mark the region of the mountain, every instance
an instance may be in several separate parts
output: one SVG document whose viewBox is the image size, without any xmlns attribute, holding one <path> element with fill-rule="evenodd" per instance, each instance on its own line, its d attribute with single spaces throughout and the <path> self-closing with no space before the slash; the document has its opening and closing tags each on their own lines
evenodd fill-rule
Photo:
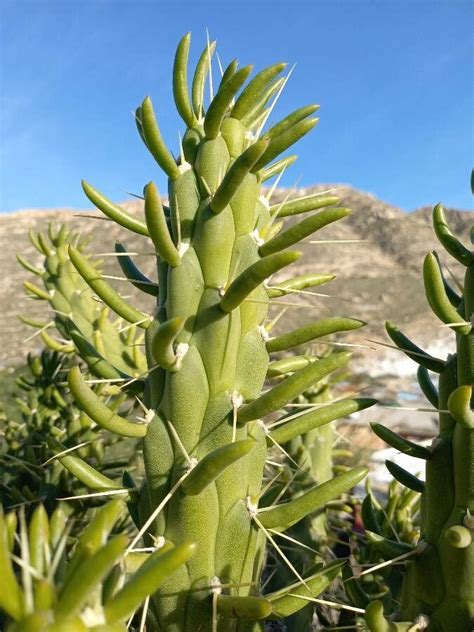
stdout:
<svg viewBox="0 0 474 632">
<path fill-rule="evenodd" d="M 364 344 L 366 338 L 388 341 L 383 333 L 383 322 L 388 319 L 404 326 L 404 330 L 419 343 L 428 344 L 439 353 L 446 353 L 447 329 L 440 326 L 428 309 L 422 285 L 421 266 L 426 252 L 438 246 L 430 224 L 431 209 L 423 208 L 407 213 L 378 199 L 373 195 L 340 185 L 318 185 L 307 189 L 275 191 L 271 202 L 336 188 L 342 205 L 352 209 L 351 216 L 318 232 L 303 245 L 304 256 L 297 265 L 296 273 L 323 272 L 337 275 L 336 280 L 313 291 L 330 295 L 287 299 L 287 303 L 301 302 L 302 307 L 288 306 L 280 329 L 285 329 L 285 319 L 299 325 L 324 315 L 347 315 L 361 318 L 369 323 L 368 327 L 352 335 L 349 341 Z M 122 239 L 129 251 L 146 253 L 136 260 L 145 272 L 154 276 L 154 258 L 145 240 L 103 219 L 95 219 L 100 213 L 71 209 L 31 209 L 0 216 L 0 233 L 1 237 L 0 264 L 3 271 L 0 282 L 0 307 L 4 315 L 0 338 L 0 366 L 9 367 L 21 362 L 28 351 L 38 347 L 37 337 L 31 338 L 32 331 L 17 319 L 17 314 L 27 314 L 31 317 L 43 318 L 44 303 L 26 298 L 21 284 L 31 276 L 16 262 L 15 254 L 20 253 L 35 265 L 41 264 L 41 257 L 28 241 L 28 230 L 45 231 L 49 222 L 66 223 L 91 239 L 90 253 L 112 253 L 115 239 Z M 397 364 L 397 371 L 403 371 L 400 355 L 376 346 L 377 351 L 367 350 L 364 355 L 367 371 L 375 374 L 390 371 L 394 360 Z M 447 215 L 457 235 L 467 243 L 470 228 L 474 222 L 474 212 L 447 209 Z M 120 275 L 113 257 L 105 254 L 104 265 L 107 274 Z M 455 278 L 462 279 L 461 266 L 441 255 Z M 143 205 L 139 199 L 122 204 L 129 212 L 141 214 Z M 119 280 L 112 282 L 118 290 L 131 294 L 129 285 Z M 151 301 L 134 292 L 143 309 L 152 309 Z M 407 371 L 413 371 L 413 363 L 407 363 Z"/>
</svg>

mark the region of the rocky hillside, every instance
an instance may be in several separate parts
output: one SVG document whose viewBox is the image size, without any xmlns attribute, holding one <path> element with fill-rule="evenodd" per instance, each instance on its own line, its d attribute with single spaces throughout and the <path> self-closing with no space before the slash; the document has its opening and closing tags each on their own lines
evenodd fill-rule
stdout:
<svg viewBox="0 0 474 632">
<path fill-rule="evenodd" d="M 308 297 L 297 299 L 301 306 L 289 306 L 284 317 L 300 324 L 322 315 L 337 314 L 359 317 L 369 322 L 369 327 L 360 332 L 350 342 L 365 342 L 366 337 L 384 340 L 382 325 L 384 320 L 391 319 L 404 326 L 406 331 L 419 342 L 438 340 L 438 353 L 445 352 L 444 341 L 448 332 L 431 316 L 426 304 L 421 281 L 421 266 L 425 252 L 438 246 L 430 226 L 430 209 L 422 208 L 409 214 L 378 199 L 370 194 L 337 185 L 322 185 L 293 192 L 295 196 L 337 187 L 343 205 L 352 208 L 352 215 L 340 222 L 321 231 L 304 245 L 305 254 L 298 266 L 298 273 L 313 271 L 337 274 L 337 279 L 320 290 L 329 297 Z M 3 315 L 0 367 L 15 366 L 37 343 L 35 338 L 25 342 L 32 332 L 18 321 L 17 314 L 28 314 L 32 317 L 41 317 L 44 303 L 25 298 L 21 283 L 30 276 L 15 260 L 15 254 L 20 253 L 36 265 L 42 260 L 28 240 L 28 230 L 46 230 L 48 222 L 65 222 L 91 237 L 91 252 L 111 253 L 115 239 L 123 239 L 129 250 L 144 253 L 137 261 L 152 277 L 154 264 L 151 250 L 144 239 L 132 234 L 103 219 L 93 219 L 98 213 L 64 209 L 27 210 L 0 216 L 0 233 L 1 237 L 0 262 L 2 273 L 0 284 L 0 303 Z M 364 363 L 371 374 L 390 372 L 393 359 L 402 360 L 399 355 L 373 345 L 375 349 L 366 349 Z M 456 233 L 467 241 L 470 227 L 474 221 L 474 212 L 449 210 L 448 217 Z M 104 256 L 105 268 L 109 274 L 118 274 L 113 257 Z M 142 213 L 140 200 L 133 200 L 123 204 L 130 212 Z M 449 260 L 450 271 L 459 278 L 461 270 Z M 122 288 L 130 295 L 129 286 L 120 281 L 113 281 L 118 289 Z M 277 201 L 288 195 L 285 190 L 275 192 L 273 200 Z M 397 361 L 397 371 L 404 370 L 402 364 Z M 141 295 L 142 308 L 148 306 Z M 353 243 L 344 243 L 344 240 L 358 240 Z M 332 243 L 320 243 L 325 239 Z"/>
</svg>

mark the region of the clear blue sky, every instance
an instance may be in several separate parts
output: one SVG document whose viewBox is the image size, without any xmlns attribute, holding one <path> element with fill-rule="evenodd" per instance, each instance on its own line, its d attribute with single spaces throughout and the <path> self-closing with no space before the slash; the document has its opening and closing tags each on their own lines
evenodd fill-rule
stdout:
<svg viewBox="0 0 474 632">
<path fill-rule="evenodd" d="M 298 63 L 277 109 L 277 115 L 313 101 L 321 105 L 319 126 L 298 146 L 299 159 L 283 183 L 346 182 L 407 210 L 439 201 L 462 209 L 472 206 L 468 183 L 473 160 L 473 2 L 469 0 L 309 0 L 231 1 L 57 0 L 0 0 L 1 41 L 0 210 L 40 207 L 88 207 L 79 184 L 83 177 L 118 202 L 126 197 L 125 191 L 137 192 L 152 178 L 163 190 L 166 182 L 140 141 L 130 112 L 150 93 L 165 138 L 175 151 L 182 124 L 174 108 L 171 91 L 171 66 L 177 40 L 190 29 L 193 34 L 192 61 L 205 44 L 205 28 L 218 40 L 218 51 L 224 64 L 237 56 L 242 65 L 255 62 L 258 68 L 280 60 Z"/>
</svg>

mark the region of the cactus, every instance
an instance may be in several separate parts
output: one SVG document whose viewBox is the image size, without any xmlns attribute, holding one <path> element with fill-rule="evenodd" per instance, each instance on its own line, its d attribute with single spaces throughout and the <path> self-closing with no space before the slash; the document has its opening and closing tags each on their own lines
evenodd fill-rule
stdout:
<svg viewBox="0 0 474 632">
<path fill-rule="evenodd" d="M 269 278 L 299 259 L 300 253 L 289 249 L 315 231 L 348 215 L 348 209 L 337 207 L 337 197 L 317 195 L 271 206 L 261 192 L 261 183 L 283 171 L 295 158 L 277 158 L 316 124 L 314 105 L 299 109 L 266 131 L 260 133 L 272 107 L 266 104 L 283 82 L 277 78 L 286 65 L 280 63 L 260 71 L 243 87 L 252 69 L 249 65 L 238 70 L 235 60 L 227 68 L 205 112 L 204 87 L 215 45 L 206 46 L 198 62 L 189 94 L 186 69 L 191 36 L 186 35 L 178 46 L 174 66 L 173 85 L 176 106 L 187 127 L 177 161 L 164 144 L 149 97 L 136 111 L 137 128 L 148 150 L 169 179 L 169 206 L 164 205 L 153 181 L 144 188 L 145 222 L 130 215 L 86 182 L 82 184 L 88 199 L 113 221 L 134 232 L 150 238 L 156 252 L 159 289 L 156 312 L 150 316 L 132 306 L 118 294 L 77 247 L 69 246 L 70 261 L 95 294 L 119 316 L 145 331 L 148 370 L 144 393 L 147 425 L 137 424 L 109 410 L 89 388 L 77 366 L 69 372 L 69 385 L 78 405 L 100 426 L 118 434 L 143 438 L 145 477 L 139 492 L 130 492 L 130 507 L 147 547 L 159 536 L 176 545 L 186 540 L 197 544 L 197 551 L 185 567 L 166 580 L 151 602 L 157 630 L 169 632 L 238 632 L 263 630 L 263 620 L 288 616 L 305 606 L 305 598 L 320 594 L 340 572 L 341 562 L 331 563 L 303 580 L 295 569 L 297 582 L 271 594 L 261 595 L 260 580 L 265 557 L 265 538 L 273 539 L 275 532 L 282 532 L 358 483 L 366 474 L 366 468 L 358 467 L 311 489 L 291 501 L 259 508 L 267 452 L 282 431 L 288 437 L 306 433 L 321 422 L 325 408 L 299 416 L 285 415 L 285 406 L 314 384 L 346 364 L 351 354 L 341 352 L 322 359 L 314 357 L 273 387 L 263 391 L 267 372 L 271 370 L 270 353 L 307 343 L 322 336 L 359 327 L 363 323 L 347 318 L 332 318 L 271 339 L 266 328 L 270 301 L 318 284 L 318 274 L 292 278 L 276 286 Z M 283 218 L 318 211 L 283 229 Z M 263 418 L 281 411 L 275 430 Z M 94 473 L 88 472 L 81 481 L 94 483 Z"/>
<path fill-rule="evenodd" d="M 21 255 L 17 255 L 18 263 L 42 280 L 43 288 L 29 281 L 23 283 L 29 298 L 48 301 L 54 314 L 54 319 L 48 323 L 32 321 L 29 317 L 20 317 L 23 322 L 37 329 L 45 345 L 55 351 L 66 353 L 72 353 L 76 350 L 87 364 L 90 371 L 99 378 L 110 379 L 133 378 L 138 376 L 146 370 L 146 359 L 139 346 L 144 336 L 138 336 L 135 326 L 124 326 L 121 319 L 112 320 L 109 315 L 109 311 L 94 295 L 89 286 L 77 273 L 68 256 L 68 246 L 73 243 L 82 253 L 86 244 L 78 235 L 67 230 L 63 224 L 57 231 L 51 223 L 47 234 L 29 232 L 30 239 L 34 246 L 44 258 L 41 268 L 34 266 Z M 119 243 L 115 248 L 119 254 L 118 260 L 128 272 L 127 257 Z M 147 292 L 156 293 L 156 286 L 152 284 L 147 285 L 143 283 L 139 286 Z M 61 338 L 50 335 L 48 331 L 54 324 Z M 96 261 L 93 265 L 99 275 L 99 267 Z"/>
<path fill-rule="evenodd" d="M 133 451 L 133 442 L 120 439 L 120 449 L 113 445 L 119 442 L 117 435 L 103 432 L 84 411 L 78 410 L 65 385 L 65 374 L 78 360 L 73 351 L 80 352 L 92 376 L 99 378 L 93 388 L 96 395 L 107 399 L 109 407 L 131 414 L 136 403 L 114 384 L 114 380 L 132 379 L 130 390 L 140 393 L 142 382 L 137 378 L 145 371 L 146 361 L 139 345 L 143 335 L 138 336 L 135 327 L 124 326 L 121 319 L 111 319 L 107 308 L 96 299 L 89 286 L 76 271 L 68 256 L 68 244 L 73 243 L 79 250 L 84 251 L 85 242 L 62 226 L 57 230 L 49 223 L 48 234 L 29 232 L 30 240 L 44 259 L 41 267 L 36 267 L 18 254 L 17 259 L 22 266 L 42 280 L 43 289 L 27 280 L 24 285 L 29 298 L 48 302 L 54 314 L 54 320 L 47 323 L 33 321 L 26 316 L 20 319 L 37 330 L 47 348 L 39 357 L 28 356 L 31 378 L 18 378 L 17 385 L 26 392 L 26 399 L 17 399 L 22 418 L 20 422 L 11 418 L 6 419 L 7 450 L 2 456 L 2 461 L 7 461 L 4 472 L 2 501 L 7 508 L 11 503 L 28 502 L 42 500 L 50 511 L 54 508 L 57 498 L 81 493 L 76 477 L 68 475 L 58 460 L 51 461 L 53 445 L 56 452 L 86 444 L 67 457 L 68 461 L 86 472 L 89 465 L 94 465 L 103 475 L 107 470 L 107 478 L 97 480 L 111 488 L 119 486 L 114 480 L 118 467 L 129 464 Z M 60 339 L 48 333 L 54 325 Z M 123 247 L 117 244 L 117 251 L 123 255 Z M 155 292 L 151 284 L 147 291 Z"/>
<path fill-rule="evenodd" d="M 347 528 L 342 532 L 347 534 L 350 542 L 351 564 L 344 567 L 342 574 L 346 596 L 352 606 L 365 610 L 371 601 L 380 600 L 387 612 L 392 612 L 401 599 L 404 569 L 402 565 L 387 563 L 394 555 L 403 554 L 413 550 L 419 537 L 420 481 L 416 478 L 418 482 L 418 491 L 405 487 L 395 479 L 390 482 L 386 495 L 381 500 L 375 496 L 367 478 L 366 483 L 367 494 L 362 503 L 358 501 L 354 508 L 354 522 L 351 529 Z M 363 625 L 363 620 L 359 617 L 350 621 L 351 616 L 346 616 L 344 623 Z M 388 547 L 388 540 L 391 540 L 391 548 Z"/>
<path fill-rule="evenodd" d="M 306 480 L 306 484 L 322 483 L 332 478 L 336 460 L 341 451 L 335 451 L 334 446 L 336 442 L 335 419 L 340 418 L 353 412 L 351 405 L 346 411 L 343 403 L 335 416 L 329 421 L 311 430 L 303 435 L 293 438 L 289 443 L 284 445 L 289 454 L 302 470 Z M 308 404 L 308 409 L 332 403 L 334 396 L 332 387 L 334 383 L 347 377 L 347 371 L 333 373 L 301 395 L 297 400 L 300 405 Z M 312 546 L 323 546 L 328 543 L 329 527 L 326 513 L 322 511 L 316 515 L 308 517 L 306 527 L 312 539 Z M 318 356 L 325 357 L 332 354 L 331 347 L 328 351 L 315 350 Z M 368 398 L 365 402 L 368 406 L 374 403 Z M 344 451 L 344 456 L 349 456 L 348 451 Z M 363 400 L 359 400 L 361 405 Z"/>
<path fill-rule="evenodd" d="M 334 402 L 333 384 L 347 378 L 348 374 L 346 370 L 332 373 L 300 395 L 294 402 L 298 407 L 296 411 L 300 413 L 323 409 L 334 412 L 321 419 L 322 424 L 305 433 L 282 443 L 286 456 L 274 446 L 272 459 L 283 461 L 285 468 L 280 464 L 272 476 L 276 476 L 275 492 L 280 487 L 280 501 L 289 502 L 315 485 L 331 479 L 336 469 L 345 470 L 345 466 L 334 464 L 344 451 L 344 457 L 352 456 L 350 452 L 333 449 L 336 442 L 335 420 L 374 403 L 371 399 L 354 401 L 346 398 Z M 308 571 L 316 565 L 334 558 L 334 551 L 341 547 L 335 543 L 340 536 L 336 525 L 352 508 L 347 500 L 333 502 L 308 516 L 286 531 L 286 535 L 293 538 L 293 546 L 284 552 L 294 566 Z M 309 605 L 285 621 L 287 632 L 309 630 L 315 609 L 320 620 L 325 614 L 315 603 Z M 280 585 L 291 577 L 291 571 L 274 550 L 273 576 L 267 585 L 272 589 Z M 295 358 L 290 356 L 275 363 L 271 373 L 273 379 L 282 379 L 289 367 L 295 370 L 295 363 L 302 362 L 304 357 Z M 327 357 L 334 352 L 314 343 L 310 350 L 319 357 Z M 347 523 L 346 531 L 351 530 L 351 524 Z M 336 404 L 332 408 L 327 404 Z M 334 278 L 327 275 L 328 280 Z M 299 542 L 302 546 L 294 545 Z M 337 596 L 333 601 L 341 598 Z"/>
<path fill-rule="evenodd" d="M 17 386 L 23 390 L 23 396 L 15 399 L 16 409 L 5 415 L 4 424 L 5 446 L 0 452 L 1 476 L 1 500 L 3 507 L 7 509 L 13 505 L 26 503 L 30 505 L 42 501 L 50 513 L 58 503 L 56 499 L 82 493 L 77 479 L 61 466 L 57 459 L 51 459 L 54 453 L 46 442 L 57 446 L 59 441 L 67 449 L 74 448 L 74 455 L 112 476 L 132 460 L 134 453 L 134 442 L 121 440 L 115 435 L 105 433 L 82 411 L 77 408 L 68 390 L 65 376 L 72 365 L 70 355 L 46 349 L 39 356 L 27 355 L 29 375 L 25 372 L 17 378 Z M 109 398 L 109 405 L 116 407 L 123 403 L 124 397 L 121 393 L 113 398 Z M 81 511 L 85 508 L 76 503 L 77 510 Z"/>
<path fill-rule="evenodd" d="M 67 355 L 45 350 L 38 356 L 28 354 L 27 363 L 29 374 L 25 372 L 16 379 L 17 386 L 23 391 L 23 396 L 15 398 L 15 409 L 5 416 L 4 424 L 5 446 L 0 455 L 0 462 L 2 466 L 1 499 L 3 507 L 7 508 L 14 504 L 34 501 L 40 498 L 54 500 L 59 493 L 72 491 L 69 483 L 73 481 L 58 463 L 52 465 L 48 468 L 41 467 L 51 455 L 46 444 L 46 437 L 66 431 L 76 444 L 82 442 L 91 425 L 73 404 L 65 386 L 60 383 L 65 379 L 61 372 L 67 369 Z M 100 439 L 95 446 L 98 455 L 101 448 Z M 76 411 L 76 420 L 73 412 L 74 407 Z"/>
<path fill-rule="evenodd" d="M 399 624 L 384 618 L 381 602 L 372 602 L 367 611 L 367 621 L 372 632 L 427 629 L 431 632 L 468 632 L 474 627 L 474 483 L 473 476 L 474 436 L 473 389 L 474 377 L 474 336 L 472 331 L 474 306 L 474 252 L 461 243 L 450 230 L 442 205 L 437 205 L 433 211 L 434 230 L 444 249 L 466 268 L 464 283 L 454 290 L 444 277 L 438 255 L 431 251 L 424 260 L 423 275 L 426 296 L 431 309 L 444 325 L 452 329 L 456 337 L 456 352 L 445 359 L 434 358 L 418 347 L 392 324 L 387 322 L 387 332 L 398 347 L 419 364 L 418 379 L 421 389 L 433 407 L 439 411 L 439 431 L 430 448 L 424 448 L 401 437 L 379 424 L 373 424 L 374 431 L 389 444 L 403 452 L 424 460 L 426 464 L 426 484 L 422 483 L 410 474 L 392 464 L 389 469 L 394 477 L 407 487 L 421 493 L 421 531 L 418 545 L 408 554 L 401 607 L 397 617 Z M 388 540 L 380 539 L 378 547 L 392 548 L 394 553 L 402 550 Z M 438 388 L 432 382 L 428 371 L 439 373 Z M 474 228 L 470 237 L 474 244 Z"/>
<path fill-rule="evenodd" d="M 62 505 L 58 506 L 49 519 L 43 505 L 38 505 L 27 524 L 24 512 L 3 514 L 0 509 L 0 570 L 2 577 L 2 589 L 0 593 L 0 625 L 5 632 L 123 632 L 137 629 L 132 620 L 134 614 L 167 576 L 172 574 L 190 559 L 194 551 L 194 545 L 187 543 L 174 547 L 166 545 L 152 553 L 136 552 L 127 548 L 129 541 L 125 534 L 111 536 L 112 531 L 123 518 L 125 507 L 122 501 L 112 501 L 98 511 L 71 548 L 70 541 L 71 521 Z M 148 613 L 144 607 L 143 622 Z"/>
</svg>

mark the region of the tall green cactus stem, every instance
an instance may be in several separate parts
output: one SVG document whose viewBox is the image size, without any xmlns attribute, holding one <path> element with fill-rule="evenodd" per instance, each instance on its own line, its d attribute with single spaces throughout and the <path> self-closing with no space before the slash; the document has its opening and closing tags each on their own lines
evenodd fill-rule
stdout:
<svg viewBox="0 0 474 632">
<path fill-rule="evenodd" d="M 317 124 L 310 116 L 315 106 L 298 110 L 262 135 L 258 135 L 273 84 L 286 65 L 279 63 L 258 73 L 239 93 L 252 68 L 237 70 L 234 61 L 228 68 L 205 113 L 203 101 L 204 84 L 213 47 L 205 48 L 197 66 L 190 100 L 187 79 L 187 60 L 190 38 L 185 35 L 176 53 L 173 86 L 177 108 L 187 126 L 177 161 L 166 147 L 159 130 L 151 100 L 146 98 L 136 112 L 137 129 L 150 153 L 169 178 L 169 207 L 165 207 L 153 182 L 145 186 L 145 223 L 134 219 L 84 182 L 84 192 L 106 215 L 128 229 L 150 237 L 156 250 L 159 285 L 158 307 L 152 319 L 147 319 L 119 296 L 106 281 L 91 270 L 88 262 L 77 249 L 70 247 L 71 262 L 97 295 L 116 312 L 146 330 L 146 351 L 149 370 L 145 391 L 148 427 L 144 443 L 145 480 L 139 496 L 138 523 L 149 546 L 159 535 L 177 545 L 184 540 L 197 543 L 196 553 L 185 568 L 166 581 L 152 602 L 160 632 L 255 632 L 262 629 L 264 618 L 281 618 L 302 608 L 306 602 L 283 593 L 261 596 L 259 587 L 268 529 L 283 531 L 364 478 L 367 469 L 358 467 L 309 491 L 293 501 L 259 510 L 263 474 L 271 433 L 262 418 L 281 410 L 299 394 L 348 361 L 350 354 L 340 353 L 311 363 L 262 394 L 272 345 L 265 327 L 272 291 L 269 278 L 299 258 L 301 253 L 287 250 L 313 232 L 349 214 L 347 209 L 333 207 L 338 198 L 318 198 L 312 205 L 302 201 L 301 213 L 328 206 L 278 234 L 282 226 L 274 221 L 285 205 L 272 210 L 260 191 L 262 181 L 283 169 L 290 161 L 267 165 Z M 72 392 L 98 423 L 120 432 L 132 430 L 136 423 L 114 417 L 101 407 L 95 415 L 93 394 L 88 393 L 77 369 L 69 376 Z M 327 587 L 340 570 L 336 563 L 286 591 L 316 595 Z M 317 283 L 310 277 L 293 281 L 300 289 Z M 286 341 L 286 348 L 302 343 L 299 329 L 293 341 Z M 341 319 L 340 328 L 358 320 Z M 322 335 L 315 331 L 305 341 Z"/>
<path fill-rule="evenodd" d="M 429 449 L 419 447 L 377 425 L 374 429 L 377 434 L 402 451 L 424 459 L 426 463 L 426 482 L 423 486 L 400 468 L 391 468 L 392 474 L 402 483 L 421 493 L 421 534 L 417 554 L 411 558 L 405 575 L 400 617 L 403 621 L 414 621 L 422 617 L 430 622 L 427 628 L 430 632 L 468 632 L 474 628 L 474 416 L 473 408 L 474 354 L 473 316 L 474 312 L 474 252 L 460 242 L 451 232 L 441 204 L 433 209 L 433 222 L 436 235 L 446 251 L 466 268 L 461 297 L 446 284 L 436 252 L 429 253 L 424 260 L 423 274 L 426 297 L 433 311 L 444 324 L 451 327 L 456 336 L 456 352 L 445 360 L 434 359 L 423 352 L 414 354 L 414 345 L 391 324 L 387 324 L 387 331 L 395 343 L 421 365 L 418 374 L 420 385 L 431 404 L 439 410 L 439 432 Z M 388 624 L 374 604 L 368 614 L 368 622 L 373 632 L 396 629 L 393 623 Z M 438 390 L 431 381 L 427 369 L 439 373 Z"/>
</svg>

